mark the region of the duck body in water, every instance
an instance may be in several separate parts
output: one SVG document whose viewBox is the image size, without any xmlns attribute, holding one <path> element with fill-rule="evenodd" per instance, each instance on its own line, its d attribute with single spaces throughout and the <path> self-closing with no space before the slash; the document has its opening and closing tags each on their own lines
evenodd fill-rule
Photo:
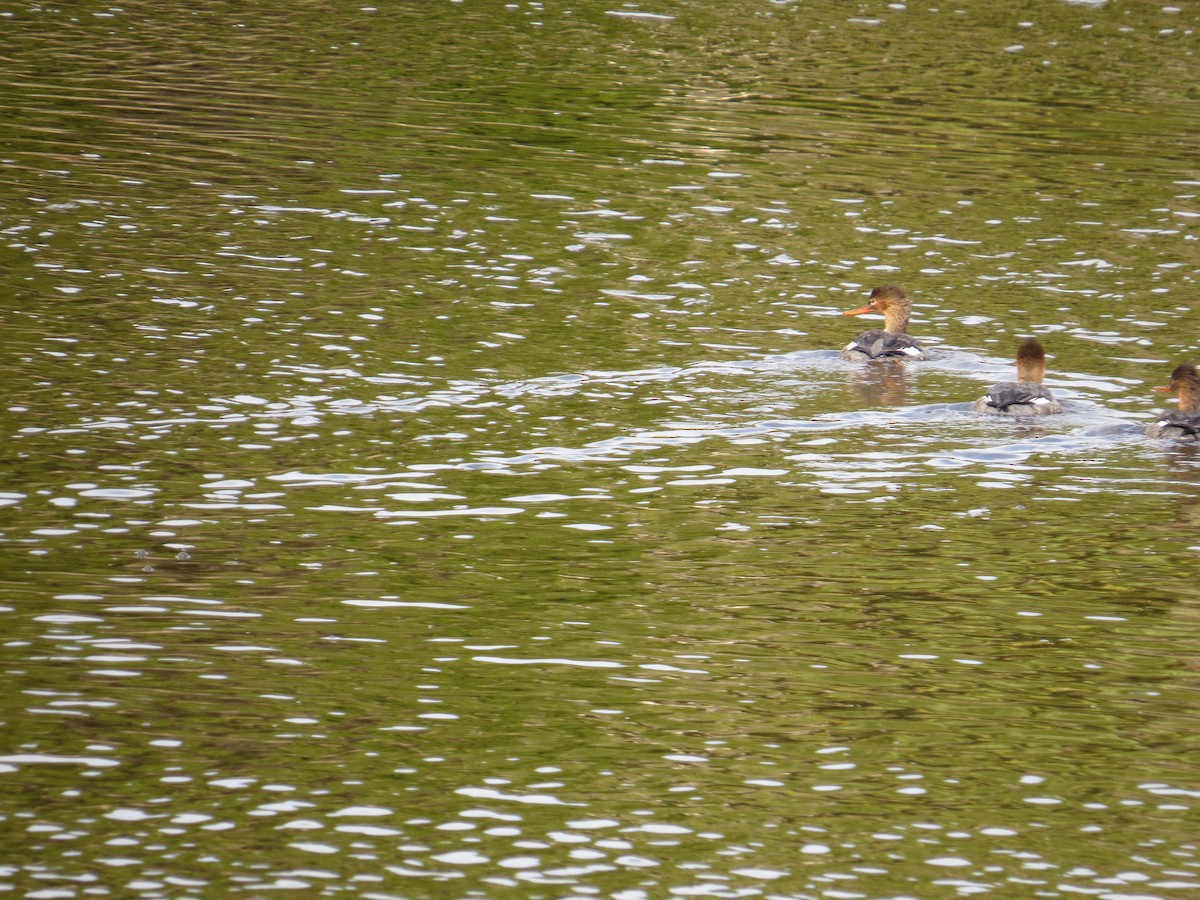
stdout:
<svg viewBox="0 0 1200 900">
<path fill-rule="evenodd" d="M 845 317 L 872 313 L 883 314 L 885 321 L 884 330 L 871 330 L 862 332 L 841 351 L 840 357 L 847 360 L 868 360 L 884 358 L 896 358 L 918 360 L 928 359 L 928 354 L 920 344 L 905 333 L 911 313 L 911 301 L 900 287 L 892 285 L 873 288 L 866 305 L 859 308 L 842 312 Z"/>
<path fill-rule="evenodd" d="M 1035 416 L 1062 413 L 1062 406 L 1042 383 L 1045 375 L 1045 352 L 1037 338 L 1027 338 L 1019 347 L 1016 355 L 1017 381 L 996 383 L 985 395 L 975 402 L 972 411 L 983 414 L 1013 416 Z"/>
<path fill-rule="evenodd" d="M 1146 427 L 1145 432 L 1149 437 L 1185 441 L 1200 441 L 1200 377 L 1195 366 L 1190 364 L 1181 364 L 1173 371 L 1168 385 L 1154 389 L 1161 392 L 1175 392 L 1178 396 L 1179 408 L 1174 410 L 1165 410 L 1161 412 L 1157 421 Z"/>
</svg>

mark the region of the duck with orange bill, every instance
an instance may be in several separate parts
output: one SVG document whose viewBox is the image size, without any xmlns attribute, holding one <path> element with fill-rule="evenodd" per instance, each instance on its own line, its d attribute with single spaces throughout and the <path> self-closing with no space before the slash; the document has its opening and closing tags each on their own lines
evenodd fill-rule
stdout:
<svg viewBox="0 0 1200 900">
<path fill-rule="evenodd" d="M 1187 441 L 1200 441 L 1200 377 L 1195 366 L 1191 364 L 1181 364 L 1173 371 L 1168 386 L 1155 388 L 1156 391 L 1177 393 L 1178 399 L 1178 409 L 1161 411 L 1157 421 L 1146 427 L 1146 434 L 1151 437 Z"/>
<path fill-rule="evenodd" d="M 868 360 L 884 358 L 896 358 L 916 360 L 929 359 L 925 349 L 916 341 L 905 333 L 911 313 L 911 301 L 905 292 L 895 284 L 873 288 L 866 305 L 859 308 L 842 312 L 843 316 L 854 316 L 873 313 L 884 315 L 884 330 L 871 330 L 862 332 L 844 348 L 840 355 L 845 360 Z"/>
<path fill-rule="evenodd" d="M 1042 383 L 1045 375 L 1045 353 L 1040 341 L 1031 337 L 1022 342 L 1016 354 L 1017 381 L 996 383 L 985 395 L 975 402 L 972 410 L 977 413 L 1012 416 L 1032 416 L 1062 413 L 1062 406 Z"/>
</svg>

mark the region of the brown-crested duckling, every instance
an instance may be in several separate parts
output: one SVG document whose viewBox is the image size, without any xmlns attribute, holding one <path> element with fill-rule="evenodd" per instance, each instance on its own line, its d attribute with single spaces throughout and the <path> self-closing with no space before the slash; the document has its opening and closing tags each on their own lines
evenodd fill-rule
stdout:
<svg viewBox="0 0 1200 900">
<path fill-rule="evenodd" d="M 1042 383 L 1045 375 L 1045 350 L 1037 339 L 1032 337 L 1022 342 L 1016 354 L 1017 382 L 998 382 L 985 395 L 975 402 L 972 410 L 977 413 L 1012 416 L 1032 416 L 1062 413 L 1062 406 Z"/>
<path fill-rule="evenodd" d="M 928 354 L 920 344 L 905 333 L 911 312 L 911 300 L 899 286 L 887 285 L 872 289 L 867 304 L 859 308 L 845 311 L 842 316 L 853 316 L 872 313 L 883 314 L 885 322 L 883 330 L 870 330 L 861 333 L 841 351 L 841 358 L 849 360 L 864 360 L 893 357 L 917 360 L 928 360 Z"/>
<path fill-rule="evenodd" d="M 1157 421 L 1146 427 L 1146 434 L 1151 437 L 1191 441 L 1200 440 L 1200 377 L 1195 366 L 1191 364 L 1182 364 L 1174 368 L 1168 386 L 1155 388 L 1156 391 L 1177 393 L 1178 399 L 1178 409 L 1161 411 Z"/>
</svg>

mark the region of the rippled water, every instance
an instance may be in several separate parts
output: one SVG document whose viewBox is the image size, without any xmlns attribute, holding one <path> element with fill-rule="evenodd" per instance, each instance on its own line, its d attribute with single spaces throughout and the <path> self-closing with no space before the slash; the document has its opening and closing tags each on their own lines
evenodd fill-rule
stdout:
<svg viewBox="0 0 1200 900">
<path fill-rule="evenodd" d="M 482 897 L 1179 897 L 1200 885 L 1197 812 L 1200 461 L 1190 449 L 1143 438 L 1172 366 L 1197 355 L 1200 80 L 1193 7 L 1107 2 L 879 3 L 430 3 L 8 4 L 2 12 L 0 159 L 0 347 L 9 385 L 0 416 L 0 669 L 0 888 L 30 898 L 243 896 Z M 888 281 L 906 286 L 929 362 L 859 366 L 836 354 L 864 322 L 839 315 Z M 1012 372 L 1011 354 L 1026 334 L 1041 337 L 1064 414 L 1031 422 L 975 417 L 970 403 Z"/>
</svg>

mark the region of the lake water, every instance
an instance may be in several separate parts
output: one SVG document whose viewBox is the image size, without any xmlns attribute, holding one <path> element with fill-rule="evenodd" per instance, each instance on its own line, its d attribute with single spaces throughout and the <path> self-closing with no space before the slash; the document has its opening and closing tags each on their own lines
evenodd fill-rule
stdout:
<svg viewBox="0 0 1200 900">
<path fill-rule="evenodd" d="M 0 889 L 23 897 L 726 898 L 1181 897 L 1200 886 L 1200 592 L 1200 456 L 1143 436 L 1173 366 L 1200 358 L 1200 104 L 1196 6 L 1150 2 L 531 2 L 18 3 L 0 8 L 0 290 L 5 391 L 0 452 Z M 906 287 L 929 362 L 860 366 L 836 354 L 869 320 L 840 316 L 886 282 Z M 1064 414 L 1035 421 L 975 417 L 969 405 L 995 381 L 1011 379 L 1016 344 L 1039 335 Z"/>
</svg>

